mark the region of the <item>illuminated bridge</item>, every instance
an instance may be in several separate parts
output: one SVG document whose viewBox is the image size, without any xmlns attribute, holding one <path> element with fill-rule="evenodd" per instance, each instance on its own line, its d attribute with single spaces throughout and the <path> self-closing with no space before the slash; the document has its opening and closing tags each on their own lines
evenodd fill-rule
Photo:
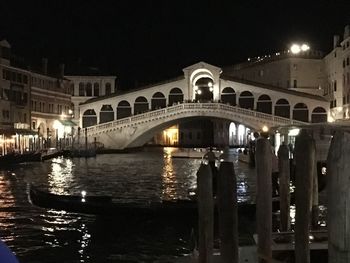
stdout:
<svg viewBox="0 0 350 263">
<path fill-rule="evenodd" d="M 157 133 L 173 125 L 185 121 L 192 121 L 204 119 L 221 120 L 244 125 L 252 130 L 260 130 L 264 126 L 268 127 L 311 122 L 326 122 L 330 104 L 322 97 L 305 93 L 235 79 L 229 76 L 225 76 L 220 68 L 201 62 L 183 69 L 184 75 L 174 80 L 140 89 L 90 100 L 80 106 L 80 123 L 81 127 L 86 128 L 89 142 L 97 141 L 103 143 L 106 148 L 119 149 L 142 146 L 147 142 Z"/>
</svg>

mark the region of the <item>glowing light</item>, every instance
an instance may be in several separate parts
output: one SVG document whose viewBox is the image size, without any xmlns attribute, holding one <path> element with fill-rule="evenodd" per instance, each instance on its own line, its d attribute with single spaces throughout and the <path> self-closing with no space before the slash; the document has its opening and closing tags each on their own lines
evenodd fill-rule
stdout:
<svg viewBox="0 0 350 263">
<path fill-rule="evenodd" d="M 301 46 L 301 50 L 304 51 L 306 51 L 310 49 L 310 47 L 306 44 L 302 44 Z"/>
<path fill-rule="evenodd" d="M 212 82 L 208 82 L 208 87 L 213 87 L 213 83 Z"/>
<path fill-rule="evenodd" d="M 200 95 L 202 94 L 202 91 L 201 90 L 197 90 L 197 94 Z"/>
<path fill-rule="evenodd" d="M 74 112 L 70 109 L 69 108 L 68 112 L 70 115 Z"/>
<path fill-rule="evenodd" d="M 211 87 L 209 88 L 210 92 L 213 92 L 214 88 L 213 90 L 213 87 Z"/>
<path fill-rule="evenodd" d="M 301 50 L 300 45 L 296 44 L 293 44 L 290 49 L 290 50 L 293 54 L 297 54 L 300 53 Z"/>
<path fill-rule="evenodd" d="M 268 128 L 265 124 L 262 128 L 263 133 L 264 132 L 268 132 L 269 129 Z"/>
<path fill-rule="evenodd" d="M 297 136 L 299 134 L 300 130 L 301 129 L 296 128 L 295 129 L 291 129 L 288 134 L 290 136 Z"/>
<path fill-rule="evenodd" d="M 86 192 L 84 189 L 82 192 L 81 190 L 81 194 L 83 198 L 85 197 L 87 193 Z"/>
<path fill-rule="evenodd" d="M 305 52 L 309 50 L 310 49 L 309 45 L 308 45 L 304 43 L 300 45 L 298 44 L 292 44 L 289 50 L 288 49 L 288 53 L 289 51 L 293 53 L 294 54 L 299 54 L 301 52 Z"/>
</svg>

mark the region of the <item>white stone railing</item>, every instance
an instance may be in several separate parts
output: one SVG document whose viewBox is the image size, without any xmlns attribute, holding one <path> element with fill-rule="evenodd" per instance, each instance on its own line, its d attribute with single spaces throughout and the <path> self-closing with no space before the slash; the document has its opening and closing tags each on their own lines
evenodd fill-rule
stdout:
<svg viewBox="0 0 350 263">
<path fill-rule="evenodd" d="M 101 132 L 109 129 L 116 128 L 133 125 L 142 122 L 149 121 L 153 119 L 157 119 L 160 117 L 165 118 L 168 116 L 172 116 L 175 114 L 188 113 L 194 110 L 207 111 L 218 111 L 224 113 L 237 113 L 243 117 L 252 117 L 257 119 L 255 120 L 262 120 L 269 121 L 278 125 L 293 124 L 300 125 L 304 125 L 308 123 L 277 116 L 243 108 L 220 103 L 183 103 L 158 110 L 151 111 L 141 114 L 136 115 L 113 121 L 89 127 L 87 129 L 88 134 Z"/>
</svg>

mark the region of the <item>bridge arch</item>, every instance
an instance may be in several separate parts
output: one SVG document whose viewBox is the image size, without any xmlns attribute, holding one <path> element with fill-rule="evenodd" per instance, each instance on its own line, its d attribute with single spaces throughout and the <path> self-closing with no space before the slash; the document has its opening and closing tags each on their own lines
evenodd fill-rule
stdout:
<svg viewBox="0 0 350 263">
<path fill-rule="evenodd" d="M 221 102 L 225 104 L 229 104 L 233 106 L 235 106 L 237 105 L 236 98 L 236 94 L 235 90 L 231 87 L 226 87 L 222 90 L 221 95 Z"/>
<path fill-rule="evenodd" d="M 284 99 L 280 99 L 276 102 L 275 107 L 275 115 L 280 117 L 289 118 L 290 118 L 290 105 L 288 101 L 289 100 Z"/>
<path fill-rule="evenodd" d="M 134 115 L 135 115 L 149 111 L 149 105 L 148 101 L 145 97 L 141 96 L 140 96 L 136 98 L 134 104 Z"/>
<path fill-rule="evenodd" d="M 104 104 L 101 108 L 100 113 L 100 123 L 104 123 L 106 122 L 113 121 L 114 119 L 114 111 L 111 105 Z"/>
<path fill-rule="evenodd" d="M 159 92 L 157 92 L 153 94 L 151 101 L 151 110 L 159 109 L 161 108 L 165 108 L 166 106 L 166 99 L 163 93 Z"/>
<path fill-rule="evenodd" d="M 253 94 L 249 91 L 244 91 L 240 94 L 239 101 L 239 105 L 241 108 L 250 109 L 254 109 L 254 98 Z"/>
<path fill-rule="evenodd" d="M 212 78 L 208 77 L 204 77 L 197 79 L 197 81 L 195 83 L 195 88 L 194 86 L 195 94 L 195 100 L 201 102 L 208 102 L 213 100 L 213 90 L 214 92 L 213 84 L 214 86 Z"/>
<path fill-rule="evenodd" d="M 312 112 L 311 118 L 311 122 L 314 123 L 320 123 L 327 122 L 327 114 L 326 110 L 322 107 L 316 107 Z"/>
<path fill-rule="evenodd" d="M 170 106 L 174 104 L 175 103 L 179 103 L 183 102 L 184 96 L 184 95 L 181 89 L 177 87 L 173 88 L 172 88 L 169 93 L 168 104 Z"/>
<path fill-rule="evenodd" d="M 298 103 L 294 106 L 293 113 L 293 119 L 296 120 L 307 122 L 308 122 L 309 118 L 309 111 L 307 105 L 303 103 Z"/>
<path fill-rule="evenodd" d="M 257 111 L 265 113 L 272 114 L 272 104 L 271 97 L 265 94 L 264 94 L 260 96 L 259 97 L 257 103 Z"/>
<path fill-rule="evenodd" d="M 97 116 L 95 110 L 91 109 L 87 109 L 83 114 L 82 121 L 82 126 L 83 128 L 95 125 L 97 124 Z"/>
<path fill-rule="evenodd" d="M 131 107 L 128 101 L 124 100 L 123 100 L 119 102 L 117 106 L 117 114 L 116 118 L 119 119 L 131 116 L 132 112 Z"/>
</svg>

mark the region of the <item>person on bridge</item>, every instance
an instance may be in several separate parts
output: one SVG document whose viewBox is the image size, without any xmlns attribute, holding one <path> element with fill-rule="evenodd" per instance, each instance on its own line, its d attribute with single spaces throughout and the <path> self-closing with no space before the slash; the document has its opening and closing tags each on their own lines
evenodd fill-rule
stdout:
<svg viewBox="0 0 350 263">
<path fill-rule="evenodd" d="M 211 168 L 212 173 L 213 189 L 213 194 L 216 195 L 217 189 L 217 177 L 218 171 L 215 164 L 216 160 L 218 159 L 213 151 L 213 149 L 214 148 L 210 147 L 208 152 L 202 157 L 205 159 L 207 159 L 209 164 Z"/>
</svg>

